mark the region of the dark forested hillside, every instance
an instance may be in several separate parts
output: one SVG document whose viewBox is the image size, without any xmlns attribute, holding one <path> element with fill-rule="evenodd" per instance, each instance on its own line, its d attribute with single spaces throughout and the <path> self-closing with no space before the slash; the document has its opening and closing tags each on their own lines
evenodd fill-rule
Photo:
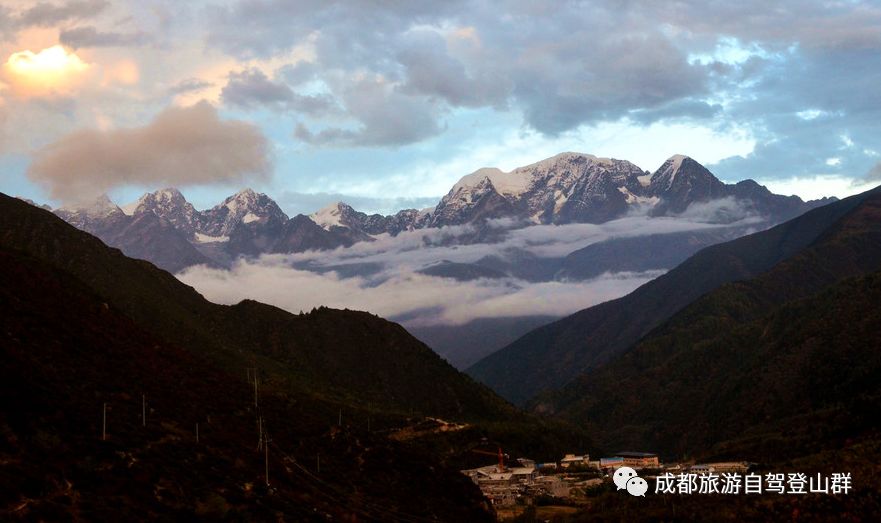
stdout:
<svg viewBox="0 0 881 523">
<path fill-rule="evenodd" d="M 70 226 L 51 213 L 0 194 L 0 247 L 16 250 L 61 269 L 88 285 L 100 298 L 124 313 L 143 329 L 165 341 L 211 357 L 232 372 L 244 374 L 246 365 L 266 368 L 281 385 L 360 401 L 395 410 L 469 419 L 507 418 L 513 411 L 485 387 L 464 376 L 398 325 L 367 313 L 321 309 L 298 316 L 267 305 L 247 301 L 231 307 L 210 303 L 190 287 L 147 262 L 130 259 L 93 237 Z"/>
<path fill-rule="evenodd" d="M 55 520 L 69 515 L 83 520 L 190 519 L 275 520 L 279 518 L 396 521 L 492 519 L 477 488 L 452 466 L 481 438 L 504 441 L 507 449 L 539 456 L 554 456 L 585 436 L 561 423 L 543 421 L 519 411 L 486 388 L 457 371 L 398 325 L 367 313 L 321 308 L 299 316 L 249 300 L 230 307 L 210 303 L 189 287 L 149 263 L 128 258 L 48 212 L 0 194 L 0 349 L 3 355 L 0 424 L 0 519 Z M 400 441 L 390 437 L 393 430 L 419 422 L 425 416 L 437 416 L 464 423 L 456 439 Z M 271 439 L 268 453 L 258 453 L 258 415 Z M 254 403 L 253 369 L 257 369 L 259 403 Z M 107 439 L 102 439 L 103 405 L 107 405 Z M 264 470 L 268 458 L 272 488 L 266 488 Z M 146 427 L 142 420 L 142 398 L 146 398 Z"/>
<path fill-rule="evenodd" d="M 704 249 L 664 275 L 642 286 L 627 296 L 586 309 L 533 331 L 474 365 L 467 372 L 503 396 L 516 403 L 524 403 L 543 390 L 559 388 L 587 370 L 605 362 L 629 347 L 691 302 L 724 284 L 753 277 L 769 269 L 811 245 L 835 223 L 867 198 L 878 193 L 878 189 L 821 207 L 768 230 Z"/>
<path fill-rule="evenodd" d="M 739 456 L 760 460 L 800 455 L 837 445 L 848 439 L 879 428 L 877 414 L 881 408 L 881 299 L 881 194 L 875 192 L 861 199 L 859 205 L 826 229 L 812 245 L 755 278 L 723 286 L 691 304 L 618 358 L 581 376 L 576 382 L 538 401 L 537 407 L 586 424 L 602 442 L 656 449 L 671 456 L 702 455 Z"/>
<path fill-rule="evenodd" d="M 436 463 L 433 457 L 352 428 L 348 416 L 341 427 L 335 426 L 338 406 L 306 395 L 263 392 L 255 409 L 253 390 L 243 375 L 230 375 L 202 356 L 162 341 L 144 330 L 77 280 L 37 260 L 0 248 L 0 318 L 2 357 L 2 410 L 0 414 L 0 518 L 52 521 L 67 519 L 91 521 L 226 519 L 235 521 L 272 520 L 282 517 L 303 520 L 345 519 L 357 515 L 358 519 L 411 521 L 422 518 L 490 520 L 479 494 L 463 476 Z M 258 412 L 265 420 L 265 429 L 272 439 L 268 453 L 257 451 L 258 433 L 255 422 Z M 102 439 L 103 407 L 107 406 L 106 439 Z M 146 398 L 146 421 L 142 420 L 142 398 Z M 271 490 L 265 486 L 268 459 Z"/>
</svg>

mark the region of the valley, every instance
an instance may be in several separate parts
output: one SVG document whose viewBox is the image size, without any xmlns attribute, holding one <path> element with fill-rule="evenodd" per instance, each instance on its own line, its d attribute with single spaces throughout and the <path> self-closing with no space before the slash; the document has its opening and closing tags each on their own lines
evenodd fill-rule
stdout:
<svg viewBox="0 0 881 523">
<path fill-rule="evenodd" d="M 699 252 L 631 293 L 560 320 L 541 315 L 528 322 L 473 320 L 471 351 L 505 338 L 512 345 L 479 361 L 469 372 L 484 381 L 481 369 L 502 360 L 509 375 L 522 345 L 570 324 L 609 345 L 594 345 L 586 366 L 568 366 L 576 378 L 568 382 L 562 368 L 517 381 L 542 384 L 533 397 L 515 396 L 523 411 L 450 365 L 398 325 L 368 313 L 319 307 L 295 314 L 247 299 L 231 305 L 212 304 L 186 284 L 187 270 L 175 277 L 147 262 L 132 259 L 46 211 L 16 199 L 2 197 L 2 231 L 8 402 L 22 406 L 3 426 L 10 439 L 5 478 L 26 474 L 31 493 L 8 502 L 15 513 L 48 518 L 57 510 L 102 518 L 137 510 L 161 517 L 194 513 L 201 517 L 266 518 L 274 510 L 312 520 L 355 515 L 369 520 L 482 519 L 529 516 L 535 503 L 565 508 L 540 510 L 570 518 L 590 517 L 609 500 L 608 480 L 616 468 L 615 448 L 649 449 L 663 457 L 664 471 L 702 470 L 701 462 L 737 462 L 764 471 L 804 458 L 816 471 L 828 470 L 805 456 L 874 442 L 874 357 L 859 350 L 876 346 L 867 329 L 874 317 L 867 313 L 831 339 L 825 329 L 845 310 L 870 310 L 881 254 L 877 237 L 877 190 L 814 208 L 778 226 L 753 228 L 741 219 L 720 228 L 710 222 L 694 232 L 680 232 L 684 222 L 666 217 L 638 217 L 672 232 L 601 239 L 559 260 L 557 267 L 573 267 L 572 257 L 599 271 L 605 259 L 644 264 L 668 240 L 684 257 L 689 245 Z M 341 250 L 304 252 L 299 263 L 338 268 L 355 260 L 376 276 L 393 253 L 382 238 L 358 242 Z M 422 276 L 466 283 L 510 278 L 503 267 L 444 260 Z M 401 249 L 400 260 L 429 260 L 436 253 L 480 252 L 482 244 L 444 242 Z M 480 457 L 496 445 L 521 459 L 521 480 Z M 580 327 L 585 318 L 613 328 L 622 311 L 643 310 L 640 322 L 607 339 L 602 329 Z M 212 470 L 217 480 L 177 486 L 173 496 L 165 477 L 176 477 L 185 469 L 202 478 Z M 53 457 L 37 475 L 28 475 L 21 466 L 49 447 Z M 422 331 L 461 351 L 457 330 Z M 532 346 L 530 370 L 561 358 Z M 573 451 L 584 452 L 584 472 L 560 471 Z M 125 490 L 92 491 L 110 473 Z M 639 222 L 624 218 L 607 222 L 607 233 Z M 734 380 L 739 371 L 753 386 L 754 396 L 733 392 L 749 385 Z M 540 226 L 509 230 L 501 245 Z M 387 485 L 416 480 L 389 498 Z M 863 486 L 872 469 L 856 468 L 856 483 Z M 864 362 L 856 375 L 843 363 L 854 357 Z M 564 253 L 568 247 L 544 243 L 538 249 Z M 86 455 L 88 465 L 65 465 L 75 455 Z M 779 375 L 780 367 L 796 372 L 795 382 Z M 587 451 L 610 457 L 588 462 Z M 558 348 L 576 349 L 578 344 L 556 341 Z M 79 310 L 77 322 L 65 320 L 70 310 Z M 153 496 L 133 494 L 152 485 Z M 816 369 L 817 361 L 826 361 L 825 376 Z M 462 351 L 456 358 L 481 358 Z M 657 387 L 664 393 L 639 394 Z M 197 499 L 194 510 L 183 499 Z M 102 491 L 104 502 L 90 501 Z"/>
</svg>

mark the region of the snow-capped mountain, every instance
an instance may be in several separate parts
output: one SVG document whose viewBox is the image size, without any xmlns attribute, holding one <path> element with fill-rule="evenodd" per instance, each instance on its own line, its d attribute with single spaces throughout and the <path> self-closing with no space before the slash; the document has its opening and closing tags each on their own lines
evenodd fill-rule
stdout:
<svg viewBox="0 0 881 523">
<path fill-rule="evenodd" d="M 203 216 L 205 221 L 199 232 L 209 236 L 229 236 L 240 224 L 277 222 L 282 223 L 287 221 L 288 217 L 279 207 L 276 202 L 263 193 L 257 193 L 250 189 L 245 189 L 227 198 L 220 204 L 204 212 Z"/>
<path fill-rule="evenodd" d="M 625 213 L 631 203 L 640 203 L 641 183 L 639 178 L 649 175 L 631 162 L 569 152 L 560 154 L 548 159 L 507 172 L 494 168 L 483 168 L 462 178 L 441 201 L 432 216 L 431 226 L 457 225 L 490 218 L 514 218 L 538 224 L 607 221 Z"/>
<path fill-rule="evenodd" d="M 202 227 L 202 216 L 192 204 L 188 202 L 180 191 L 175 188 L 167 188 L 150 193 L 146 193 L 135 202 L 122 207 L 123 211 L 132 216 L 143 213 L 150 213 L 167 220 L 191 239 Z"/>
<path fill-rule="evenodd" d="M 336 202 L 325 207 L 314 213 L 309 215 L 309 218 L 318 225 L 327 230 L 336 227 L 350 226 L 355 224 L 344 223 L 344 215 L 350 212 L 355 212 L 353 208 L 342 202 Z"/>
<path fill-rule="evenodd" d="M 458 241 L 492 242 L 501 232 L 497 227 L 485 225 L 488 220 L 506 219 L 512 228 L 540 224 L 600 223 L 618 218 L 639 207 L 655 216 L 680 214 L 694 204 L 724 198 L 736 200 L 738 206 L 764 216 L 769 223 L 781 222 L 826 201 L 804 203 L 800 198 L 776 195 L 750 179 L 731 186 L 722 182 L 703 166 L 687 156 L 675 155 L 663 163 L 653 174 L 628 161 L 568 152 L 507 172 L 494 168 L 482 168 L 460 179 L 433 209 L 406 209 L 391 215 L 365 214 L 340 201 L 309 215 L 289 218 L 269 196 L 246 188 L 208 210 L 198 211 L 173 187 L 147 194 L 121 210 L 105 195 L 85 207 L 56 209 L 60 217 L 137 257 L 142 257 L 173 271 L 198 263 L 228 264 L 241 256 L 330 249 L 372 239 L 379 234 L 396 235 L 406 230 L 475 224 L 475 233 Z"/>
<path fill-rule="evenodd" d="M 240 256 L 257 256 L 264 253 L 287 253 L 336 248 L 371 239 L 368 235 L 348 227 L 338 227 L 327 231 L 302 214 L 290 219 L 271 198 L 264 194 L 245 189 L 227 198 L 220 204 L 204 211 L 197 210 L 177 189 L 167 188 L 143 195 L 136 201 L 122 208 L 118 207 L 105 195 L 84 206 L 57 209 L 55 213 L 70 223 L 99 237 L 109 245 L 117 247 L 130 256 L 145 259 L 173 272 L 198 264 L 228 265 Z"/>
<path fill-rule="evenodd" d="M 429 226 L 459 225 L 494 218 L 513 218 L 537 224 L 602 223 L 622 216 L 637 206 L 649 208 L 653 215 L 680 214 L 693 204 L 732 196 L 775 222 L 787 219 L 807 209 L 799 198 L 777 196 L 751 180 L 732 185 L 723 183 L 701 164 L 686 156 L 675 155 L 666 161 L 653 174 L 641 169 L 629 161 L 576 153 L 562 153 L 551 158 L 506 172 L 493 168 L 484 168 L 462 178 L 441 201 L 432 214 Z"/>
<path fill-rule="evenodd" d="M 80 229 L 88 230 L 89 228 L 98 227 L 110 220 L 117 219 L 125 215 L 121 209 L 111 201 L 107 194 L 102 194 L 93 201 L 71 206 L 62 207 L 56 210 L 55 213 L 69 223 Z"/>
<path fill-rule="evenodd" d="M 735 200 L 744 209 L 765 217 L 772 222 L 781 222 L 794 217 L 811 208 L 833 201 L 827 197 L 817 201 L 805 202 L 796 196 L 784 196 L 771 193 L 767 188 L 750 179 L 744 180 L 734 184 L 726 184 L 717 179 L 708 169 L 690 157 L 679 155 L 675 155 L 662 164 L 651 177 L 644 194 L 657 200 L 652 210 L 652 215 L 667 215 L 684 213 L 692 204 L 727 198 Z"/>
<path fill-rule="evenodd" d="M 365 214 L 340 201 L 309 215 L 311 219 L 327 231 L 345 228 L 371 236 L 386 233 L 394 235 L 412 229 L 481 223 L 487 220 L 505 218 L 524 225 L 535 224 L 600 223 L 621 217 L 636 208 L 648 209 L 655 216 L 681 214 L 692 204 L 730 197 L 738 200 L 738 204 L 750 209 L 775 222 L 790 218 L 814 205 L 805 203 L 798 198 L 775 195 L 750 179 L 731 186 L 723 183 L 701 164 L 686 156 L 674 154 L 653 173 L 644 170 L 629 161 L 568 152 L 507 172 L 494 168 L 483 168 L 461 178 L 434 208 L 421 210 L 407 209 L 390 216 Z"/>
<path fill-rule="evenodd" d="M 378 214 L 369 215 L 365 213 L 357 211 L 350 206 L 342 202 L 337 202 L 323 208 L 309 216 L 316 224 L 329 231 L 339 227 L 344 227 L 368 235 L 376 235 L 386 233 L 394 235 L 406 230 L 425 227 L 428 223 L 432 209 L 421 211 L 414 209 L 408 209 L 402 210 L 393 215 L 386 216 Z"/>
<path fill-rule="evenodd" d="M 440 202 L 436 207 L 429 222 L 430 227 L 440 227 L 452 225 L 459 225 L 477 221 L 515 216 L 518 212 L 509 199 L 502 195 L 490 178 L 484 177 L 470 180 L 464 183 L 460 181 Z"/>
<path fill-rule="evenodd" d="M 695 202 L 712 200 L 729 196 L 728 186 L 719 180 L 708 170 L 703 166 L 689 157 L 681 155 L 675 155 L 664 162 L 652 176 L 645 190 L 647 194 L 660 200 L 663 213 L 680 213 L 685 211 L 688 206 Z"/>
<path fill-rule="evenodd" d="M 189 266 L 201 264 L 213 264 L 213 261 L 201 253 L 189 240 L 190 234 L 162 215 L 146 210 L 149 203 L 158 199 L 142 197 L 136 205 L 126 206 L 133 211 L 130 216 L 111 201 L 107 195 L 102 195 L 93 202 L 84 205 L 57 209 L 54 213 L 69 223 L 96 236 L 109 245 L 118 248 L 131 257 L 146 259 L 167 270 L 175 272 Z M 140 202 L 148 202 L 141 208 Z"/>
</svg>

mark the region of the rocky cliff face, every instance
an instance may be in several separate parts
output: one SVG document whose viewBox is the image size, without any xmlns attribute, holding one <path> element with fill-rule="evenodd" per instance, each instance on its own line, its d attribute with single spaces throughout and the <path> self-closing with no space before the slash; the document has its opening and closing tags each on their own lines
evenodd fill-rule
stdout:
<svg viewBox="0 0 881 523">
<path fill-rule="evenodd" d="M 340 201 L 309 215 L 289 218 L 269 196 L 245 188 L 209 210 L 197 211 L 177 189 L 169 188 L 147 194 L 122 210 L 105 196 L 82 208 L 58 209 L 56 213 L 73 225 L 94 234 L 132 256 L 145 258 L 173 272 L 198 263 L 228 264 L 240 256 L 330 249 L 372 239 L 379 234 L 395 235 L 415 229 L 473 225 L 477 231 L 469 241 L 492 242 L 499 233 L 492 220 L 505 220 L 507 228 L 543 224 L 603 223 L 637 211 L 660 217 L 681 214 L 694 204 L 725 199 L 742 211 L 759 214 L 772 223 L 783 221 L 828 201 L 804 202 L 797 197 L 776 195 L 750 179 L 733 185 L 722 183 L 709 170 L 688 156 L 674 155 L 651 174 L 628 161 L 568 152 L 507 172 L 494 168 L 482 168 L 460 179 L 433 209 L 404 209 L 392 215 L 365 214 Z M 718 221 L 734 221 L 742 216 L 719 213 Z"/>
<path fill-rule="evenodd" d="M 500 218 L 510 218 L 534 224 L 601 223 L 619 218 L 638 207 L 647 208 L 656 216 L 681 214 L 693 204 L 726 198 L 731 198 L 774 221 L 790 218 L 815 206 L 804 202 L 798 198 L 775 195 L 750 179 L 733 185 L 723 183 L 701 164 L 686 156 L 676 155 L 665 161 L 657 171 L 650 173 L 627 161 L 576 153 L 563 153 L 545 160 L 507 172 L 492 168 L 484 168 L 462 178 L 439 203 L 423 226 L 438 227 L 470 223 Z"/>
<path fill-rule="evenodd" d="M 243 190 L 225 199 L 221 204 L 200 213 L 177 189 L 169 188 L 146 194 L 123 210 L 103 195 L 94 202 L 78 207 L 57 209 L 55 214 L 80 229 L 95 235 L 111 246 L 119 248 L 129 256 L 149 261 L 173 273 L 198 264 L 226 265 L 241 256 L 257 256 L 264 253 L 286 253 L 335 248 L 371 238 L 343 226 L 331 231 L 324 230 L 305 216 L 289 218 L 271 198 L 250 189 Z"/>
</svg>

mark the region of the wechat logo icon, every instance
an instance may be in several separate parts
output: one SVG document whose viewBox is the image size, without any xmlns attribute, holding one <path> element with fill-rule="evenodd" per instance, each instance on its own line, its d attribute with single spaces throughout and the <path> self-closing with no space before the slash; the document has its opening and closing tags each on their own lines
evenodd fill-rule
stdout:
<svg viewBox="0 0 881 523">
<path fill-rule="evenodd" d="M 613 480 L 619 491 L 625 489 L 630 494 L 634 496 L 640 496 L 644 497 L 648 489 L 647 482 L 643 479 L 639 477 L 634 469 L 629 467 L 619 467 L 614 473 Z"/>
</svg>

